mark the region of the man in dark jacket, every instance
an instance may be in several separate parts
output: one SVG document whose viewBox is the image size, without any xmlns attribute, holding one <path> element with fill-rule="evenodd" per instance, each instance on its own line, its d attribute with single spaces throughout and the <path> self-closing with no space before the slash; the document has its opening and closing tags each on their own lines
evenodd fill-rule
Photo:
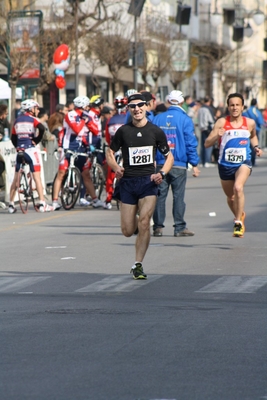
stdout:
<svg viewBox="0 0 267 400">
<path fill-rule="evenodd" d="M 7 128 L 10 130 L 10 125 L 7 119 L 8 111 L 8 109 L 6 105 L 2 104 L 0 106 L 0 141 L 2 141 L 4 137 L 4 129 Z"/>
<path fill-rule="evenodd" d="M 161 128 L 165 133 L 169 147 L 174 157 L 174 163 L 168 174 L 167 173 L 159 187 L 160 191 L 153 217 L 154 222 L 153 229 L 153 234 L 158 237 L 162 236 L 162 228 L 164 228 L 164 223 L 166 215 L 166 200 L 169 188 L 171 185 L 173 196 L 173 208 L 172 208 L 174 223 L 174 237 L 185 236 L 193 236 L 194 232 L 190 231 L 186 226 L 184 218 L 185 210 L 186 206 L 184 201 L 188 162 L 192 165 L 193 176 L 197 177 L 200 172 L 197 166 L 199 159 L 197 152 L 197 139 L 194 133 L 194 125 L 191 118 L 189 117 L 181 106 L 184 100 L 182 92 L 175 90 L 168 95 L 168 102 L 170 106 L 167 111 L 160 114 L 154 118 L 153 123 Z M 156 160 L 157 166 L 157 171 L 161 171 L 164 160 L 159 152 L 157 152 Z"/>
<path fill-rule="evenodd" d="M 0 143 L 3 139 L 5 134 L 5 128 L 8 128 L 9 131 L 10 127 L 10 126 L 7 120 L 8 110 L 7 106 L 3 104 L 1 104 L 0 107 Z M 5 165 L 4 161 L 0 160 L 0 187 L 4 186 L 4 181 L 2 175 L 5 170 Z"/>
</svg>

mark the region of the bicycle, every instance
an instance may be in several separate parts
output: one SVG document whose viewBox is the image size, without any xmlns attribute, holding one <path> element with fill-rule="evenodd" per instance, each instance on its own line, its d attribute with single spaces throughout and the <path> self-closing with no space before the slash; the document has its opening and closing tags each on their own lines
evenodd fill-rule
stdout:
<svg viewBox="0 0 267 400">
<path fill-rule="evenodd" d="M 80 194 L 81 182 L 81 173 L 79 169 L 75 165 L 75 161 L 78 156 L 89 157 L 87 153 L 82 153 L 74 152 L 70 150 L 66 150 L 64 154 L 70 154 L 69 166 L 64 176 L 61 186 L 59 196 L 61 200 L 61 204 L 65 210 L 69 210 L 74 207 L 77 201 Z M 57 177 L 57 173 L 54 179 L 53 186 Z M 52 195 L 53 198 L 53 192 Z"/>
<path fill-rule="evenodd" d="M 29 202 L 31 200 L 36 211 L 39 211 L 39 208 L 35 201 L 36 187 L 33 187 L 33 177 L 31 171 L 27 172 L 26 169 L 28 164 L 26 162 L 24 156 L 24 151 L 18 151 L 18 160 L 20 164 L 20 168 L 18 174 L 17 185 L 16 183 L 18 198 L 19 202 L 22 213 L 26 214 L 28 210 Z"/>
<path fill-rule="evenodd" d="M 92 181 L 94 185 L 95 191 L 98 198 L 101 199 L 101 197 L 103 190 L 105 186 L 105 176 L 104 171 L 102 167 L 97 161 L 97 154 L 103 151 L 100 149 L 95 149 L 91 154 L 90 158 L 91 162 L 91 166 L 90 173 Z"/>
</svg>

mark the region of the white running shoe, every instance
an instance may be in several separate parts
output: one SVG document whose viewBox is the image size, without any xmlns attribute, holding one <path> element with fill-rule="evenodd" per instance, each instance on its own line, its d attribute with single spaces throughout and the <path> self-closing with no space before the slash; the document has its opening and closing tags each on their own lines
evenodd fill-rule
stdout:
<svg viewBox="0 0 267 400">
<path fill-rule="evenodd" d="M 54 211 L 56 211 L 60 209 L 61 209 L 62 206 L 57 202 L 55 201 L 53 201 L 52 206 Z"/>
<path fill-rule="evenodd" d="M 112 204 L 109 202 L 104 202 L 103 208 L 106 209 L 111 210 L 112 208 Z"/>
<path fill-rule="evenodd" d="M 93 200 L 92 205 L 95 209 L 96 208 L 103 207 L 104 205 L 104 204 L 101 200 L 97 198 L 98 199 Z"/>
<path fill-rule="evenodd" d="M 11 214 L 15 213 L 17 210 L 14 206 L 10 204 L 8 208 L 8 212 Z"/>
<path fill-rule="evenodd" d="M 85 199 L 84 198 L 80 198 L 80 202 L 79 205 L 83 207 L 89 206 L 91 203 Z"/>
<path fill-rule="evenodd" d="M 53 206 L 51 206 L 45 203 L 44 204 L 42 203 L 40 204 L 39 205 L 39 212 L 49 212 L 54 211 L 54 210 Z"/>
</svg>

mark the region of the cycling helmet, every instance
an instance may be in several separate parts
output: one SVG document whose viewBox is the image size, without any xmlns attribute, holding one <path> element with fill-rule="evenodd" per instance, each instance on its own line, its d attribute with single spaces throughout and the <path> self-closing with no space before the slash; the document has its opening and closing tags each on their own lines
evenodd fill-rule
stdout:
<svg viewBox="0 0 267 400">
<path fill-rule="evenodd" d="M 127 98 L 132 95 L 138 92 L 137 91 L 136 89 L 130 89 L 126 91 L 128 92 L 125 93 L 125 95 Z"/>
<path fill-rule="evenodd" d="M 27 111 L 27 110 L 31 110 L 32 108 L 37 107 L 39 108 L 40 106 L 35 100 L 29 99 L 24 100 L 21 104 L 21 106 L 22 110 Z"/>
<path fill-rule="evenodd" d="M 99 106 L 104 103 L 104 99 L 103 98 L 102 99 L 100 95 L 95 95 L 93 96 L 92 96 L 90 100 L 90 104 L 97 106 Z"/>
<path fill-rule="evenodd" d="M 80 96 L 76 97 L 73 101 L 75 107 L 80 108 L 84 108 L 89 105 L 90 101 L 88 97 L 86 96 Z"/>
<path fill-rule="evenodd" d="M 121 109 L 125 108 L 128 103 L 128 102 L 127 98 L 121 96 L 117 96 L 114 100 L 114 104 L 116 108 L 117 109 Z"/>
</svg>

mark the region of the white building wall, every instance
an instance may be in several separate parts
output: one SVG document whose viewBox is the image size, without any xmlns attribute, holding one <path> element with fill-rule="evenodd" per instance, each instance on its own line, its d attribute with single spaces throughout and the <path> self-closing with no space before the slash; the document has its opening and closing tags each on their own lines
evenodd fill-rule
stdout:
<svg viewBox="0 0 267 400">
<path fill-rule="evenodd" d="M 234 0 L 211 0 L 210 6 L 202 4 L 208 0 L 187 0 L 185 3 L 192 7 L 190 25 L 181 27 L 182 34 L 187 36 L 191 40 L 202 40 L 206 43 L 212 42 L 220 44 L 224 44 L 231 47 L 233 51 L 232 58 L 229 68 L 236 77 L 238 74 L 237 68 L 236 45 L 232 40 L 232 28 L 222 24 L 216 27 L 212 27 L 210 23 L 211 14 L 215 11 L 215 5 L 217 2 L 217 12 L 222 13 L 223 7 L 234 7 Z M 264 107 L 267 100 L 267 90 L 263 87 L 262 80 L 262 64 L 263 60 L 267 59 L 267 55 L 263 49 L 263 39 L 265 36 L 265 29 L 264 24 L 258 27 L 251 18 L 246 18 L 244 22 L 249 22 L 254 32 L 251 38 L 244 38 L 244 42 L 240 46 L 238 53 L 238 63 L 240 67 L 240 77 L 244 76 L 245 86 L 250 87 L 250 97 L 257 97 L 259 101 L 260 107 Z M 45 24 L 51 23 L 52 16 L 56 14 L 61 18 L 67 0 L 36 0 L 35 5 L 35 9 L 39 9 L 43 11 Z M 177 0 L 162 0 L 158 6 L 153 6 L 150 0 L 146 0 L 142 14 L 144 13 L 159 14 L 163 17 L 176 16 L 177 8 Z M 196 85 L 198 98 L 206 94 L 201 89 L 202 78 L 198 68 L 191 77 L 183 81 L 181 87 L 185 94 L 193 94 L 193 90 Z M 258 5 L 262 11 L 267 12 L 266 0 L 242 0 L 242 6 L 245 8 L 247 17 L 251 17 L 253 10 L 257 9 Z M 86 60 L 80 60 L 79 73 L 80 71 L 79 88 L 80 94 L 86 94 L 86 77 L 90 75 L 90 69 Z M 213 75 L 213 92 L 217 102 L 222 99 L 221 77 L 219 77 L 217 70 Z M 131 68 L 126 68 L 121 71 L 120 79 L 122 84 L 127 84 L 132 87 L 133 79 L 133 72 Z M 125 14 L 121 20 L 126 23 L 130 30 L 133 25 L 134 17 L 127 13 L 130 0 L 121 2 L 120 6 L 125 6 Z M 72 64 L 66 75 L 67 85 L 67 89 L 74 89 L 74 65 Z M 102 78 L 111 81 L 111 77 L 107 67 L 100 67 L 94 72 Z M 159 79 L 159 86 L 167 86 L 170 91 L 172 87 L 167 75 Z M 87 9 L 94 7 L 95 0 L 87 0 L 81 4 L 82 8 Z M 66 95 L 66 90 L 60 90 L 60 98 L 63 100 Z M 198 14 L 197 16 L 195 10 L 196 2 L 198 5 Z M 179 27 L 175 26 L 174 35 L 175 36 Z M 0 66 L 1 71 L 6 69 Z"/>
</svg>

